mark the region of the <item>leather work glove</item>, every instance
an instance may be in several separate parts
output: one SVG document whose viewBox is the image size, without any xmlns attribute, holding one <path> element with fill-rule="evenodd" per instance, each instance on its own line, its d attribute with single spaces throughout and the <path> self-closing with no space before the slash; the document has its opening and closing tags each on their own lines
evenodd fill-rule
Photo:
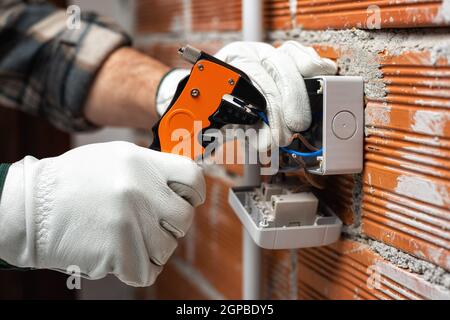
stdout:
<svg viewBox="0 0 450 320">
<path fill-rule="evenodd" d="M 312 119 L 309 100 L 303 77 L 310 77 L 320 75 L 331 75 L 337 73 L 337 66 L 332 60 L 320 57 L 312 47 L 306 47 L 295 41 L 287 41 L 277 48 L 265 43 L 253 42 L 234 42 L 222 48 L 215 56 L 223 61 L 240 69 L 248 75 L 253 83 L 265 97 L 267 102 L 267 111 L 270 127 L 261 122 L 262 131 L 259 136 L 259 150 L 266 150 L 271 144 L 271 140 L 280 146 L 285 146 L 290 144 L 293 134 L 307 130 L 311 124 Z M 166 110 L 175 92 L 178 82 L 188 74 L 190 70 L 175 69 L 162 80 L 157 95 L 157 108 L 160 115 Z"/>
<path fill-rule="evenodd" d="M 187 158 L 172 154 L 153 151 L 125 142 L 113 142 L 82 146 L 57 157 L 38 160 L 29 156 L 11 166 L 6 179 L 0 205 L 0 258 L 14 266 L 51 269 L 65 272 L 70 265 L 77 265 L 85 278 L 98 279 L 111 273 L 127 284 L 135 286 L 147 286 L 152 284 L 177 246 L 177 239 L 184 236 L 191 224 L 193 217 L 193 209 L 204 201 L 205 185 L 201 170 L 194 162 Z"/>
</svg>

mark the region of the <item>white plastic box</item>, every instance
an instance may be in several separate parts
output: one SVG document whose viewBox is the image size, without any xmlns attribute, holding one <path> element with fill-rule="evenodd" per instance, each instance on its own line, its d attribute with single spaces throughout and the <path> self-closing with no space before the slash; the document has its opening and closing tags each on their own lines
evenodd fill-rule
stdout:
<svg viewBox="0 0 450 320">
<path fill-rule="evenodd" d="M 314 217 L 310 224 L 302 224 L 304 225 L 273 227 L 264 225 L 255 214 L 254 210 L 259 210 L 259 208 L 252 208 L 252 204 L 248 203 L 249 195 L 255 191 L 256 187 L 237 187 L 229 189 L 229 203 L 232 208 L 241 221 L 252 238 L 258 246 L 267 249 L 289 249 L 322 246 L 330 244 L 338 240 L 341 232 L 342 224 L 341 220 L 327 207 L 321 206 L 318 214 L 314 214 Z M 268 201 L 263 201 L 263 205 L 270 206 L 270 200 Z"/>
<path fill-rule="evenodd" d="M 363 81 L 362 77 L 354 76 L 320 76 L 311 78 L 305 80 L 310 98 L 316 103 L 311 103 L 311 107 L 313 112 L 320 107 L 322 115 L 322 143 L 323 155 L 318 158 L 320 165 L 317 167 L 307 169 L 311 173 L 321 175 L 327 175 L 361 173 L 363 166 L 364 111 L 364 104 Z"/>
</svg>

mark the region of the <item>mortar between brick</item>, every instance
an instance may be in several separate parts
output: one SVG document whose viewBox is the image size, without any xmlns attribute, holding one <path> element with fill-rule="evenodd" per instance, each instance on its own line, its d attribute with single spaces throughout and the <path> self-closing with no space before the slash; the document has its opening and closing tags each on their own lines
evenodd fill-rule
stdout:
<svg viewBox="0 0 450 320">
<path fill-rule="evenodd" d="M 372 30 L 368 31 L 355 29 L 343 30 L 308 31 L 299 29 L 295 29 L 288 31 L 275 31 L 268 34 L 269 40 L 273 41 L 280 40 L 297 40 L 306 45 L 319 45 L 334 46 L 341 54 L 337 61 L 341 75 L 356 75 L 363 76 L 365 81 L 365 94 L 368 99 L 382 100 L 386 95 L 385 85 L 381 79 L 382 75 L 380 68 L 380 54 L 398 55 L 408 51 L 429 51 L 431 59 L 427 62 L 433 64 L 437 62 L 438 58 L 444 58 L 450 61 L 450 38 L 448 34 L 448 29 L 433 30 L 429 29 L 387 30 Z"/>
<path fill-rule="evenodd" d="M 147 46 L 155 44 L 162 44 L 185 43 L 185 44 L 192 43 L 198 43 L 216 41 L 220 41 L 225 43 L 234 41 L 238 41 L 242 40 L 241 32 L 187 32 L 182 34 L 180 33 L 163 33 L 141 34 L 135 34 L 135 43 L 139 46 Z"/>
<path fill-rule="evenodd" d="M 405 269 L 412 273 L 417 274 L 424 280 L 434 285 L 438 285 L 448 290 L 450 289 L 450 273 L 440 267 L 436 266 L 429 262 L 419 259 L 388 245 L 361 235 L 359 235 L 344 233 L 344 237 L 369 246 L 374 251 L 387 261 L 400 268 Z"/>
<path fill-rule="evenodd" d="M 354 184 L 352 192 L 352 210 L 354 214 L 354 222 L 352 226 L 351 227 L 356 229 L 360 232 L 361 220 L 361 208 L 363 196 L 363 189 L 362 174 L 354 174 L 353 176 Z"/>
<path fill-rule="evenodd" d="M 440 8 L 434 20 L 435 23 L 441 23 L 441 24 L 450 22 L 450 0 L 443 0 L 442 6 Z"/>
</svg>

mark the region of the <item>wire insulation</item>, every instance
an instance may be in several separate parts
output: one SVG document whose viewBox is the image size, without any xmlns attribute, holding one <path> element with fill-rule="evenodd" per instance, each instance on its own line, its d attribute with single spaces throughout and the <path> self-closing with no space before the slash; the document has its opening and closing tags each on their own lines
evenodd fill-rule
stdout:
<svg viewBox="0 0 450 320">
<path fill-rule="evenodd" d="M 314 157 L 321 156 L 323 152 L 323 150 L 322 148 L 316 151 L 312 152 L 304 153 L 306 152 L 300 152 L 296 150 L 291 149 L 286 147 L 280 147 L 280 151 L 281 150 L 286 153 L 302 157 Z M 268 125 L 269 125 L 269 122 L 267 117 L 265 113 L 261 111 L 257 113 L 258 114 L 262 120 L 262 121 Z"/>
</svg>

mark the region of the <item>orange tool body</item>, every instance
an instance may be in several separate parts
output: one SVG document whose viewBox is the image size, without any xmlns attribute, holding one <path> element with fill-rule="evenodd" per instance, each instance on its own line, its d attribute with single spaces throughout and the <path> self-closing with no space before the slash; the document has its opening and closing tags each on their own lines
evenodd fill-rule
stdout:
<svg viewBox="0 0 450 320">
<path fill-rule="evenodd" d="M 246 74 L 240 70 L 210 55 L 189 46 L 180 49 L 179 53 L 186 59 L 193 64 L 190 74 L 179 83 L 175 95 L 165 113 L 153 128 L 153 142 L 150 148 L 159 151 L 179 154 L 191 157 L 193 159 L 197 159 L 203 155 L 205 148 L 211 141 L 205 141 L 202 137 L 206 130 L 213 128 L 218 129 L 227 124 L 234 124 L 249 125 L 257 123 L 260 119 L 258 112 L 264 112 L 266 108 L 266 100 L 259 91 L 255 88 Z"/>
</svg>

